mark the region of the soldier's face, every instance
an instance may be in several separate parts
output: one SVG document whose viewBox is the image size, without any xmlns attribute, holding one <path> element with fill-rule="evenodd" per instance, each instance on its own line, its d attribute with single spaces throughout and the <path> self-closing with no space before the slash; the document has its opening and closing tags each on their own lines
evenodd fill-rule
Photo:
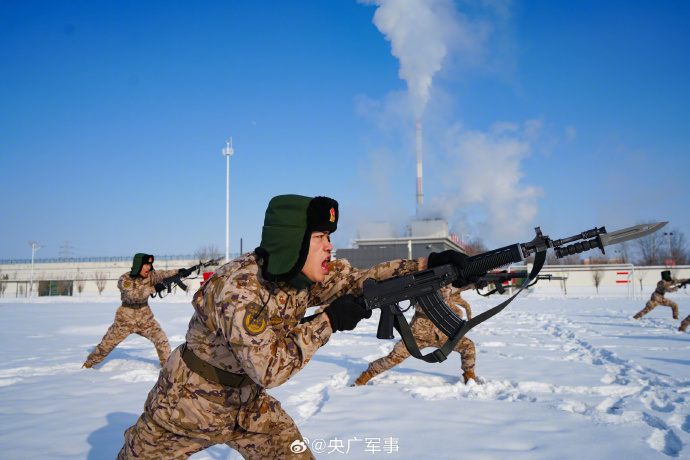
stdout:
<svg viewBox="0 0 690 460">
<path fill-rule="evenodd" d="M 312 232 L 310 243 L 310 247 L 306 262 L 301 272 L 312 281 L 317 282 L 323 281 L 328 271 L 327 264 L 331 257 L 330 252 L 334 249 L 330 242 L 330 237 L 328 232 Z"/>
<path fill-rule="evenodd" d="M 142 277 L 146 278 L 148 275 L 152 268 L 151 264 L 144 264 L 141 269 L 140 274 Z"/>
</svg>

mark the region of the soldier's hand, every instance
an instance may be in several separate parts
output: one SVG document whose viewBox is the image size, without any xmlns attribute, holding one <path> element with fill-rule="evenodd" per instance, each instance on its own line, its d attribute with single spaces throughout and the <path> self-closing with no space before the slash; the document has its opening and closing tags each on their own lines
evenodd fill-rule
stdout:
<svg viewBox="0 0 690 460">
<path fill-rule="evenodd" d="M 355 328 L 359 321 L 365 318 L 371 318 L 372 312 L 356 302 L 355 295 L 348 294 L 337 299 L 324 309 L 324 313 L 328 316 L 333 332 L 351 330 Z"/>
<path fill-rule="evenodd" d="M 190 268 L 181 268 L 183 269 L 179 269 L 178 274 L 183 278 L 185 278 L 189 276 L 194 270 Z"/>
<path fill-rule="evenodd" d="M 164 283 L 160 282 L 154 285 L 154 287 L 157 293 L 159 293 L 167 289 L 167 287 Z"/>
<path fill-rule="evenodd" d="M 447 250 L 439 253 L 432 253 L 428 256 L 428 260 L 427 264 L 428 268 L 432 268 L 448 264 L 453 264 L 459 273 L 467 267 L 467 263 L 466 261 L 467 255 L 455 250 Z M 466 278 L 459 277 L 451 284 L 456 288 L 461 288 L 465 286 L 479 281 L 479 276 L 470 276 Z"/>
</svg>

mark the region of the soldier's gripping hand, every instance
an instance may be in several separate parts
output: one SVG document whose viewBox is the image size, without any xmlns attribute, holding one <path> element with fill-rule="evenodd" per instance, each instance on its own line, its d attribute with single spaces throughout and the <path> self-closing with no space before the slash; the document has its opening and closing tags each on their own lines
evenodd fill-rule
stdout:
<svg viewBox="0 0 690 460">
<path fill-rule="evenodd" d="M 333 332 L 351 330 L 355 328 L 359 321 L 365 318 L 371 318 L 372 312 L 356 302 L 356 297 L 350 293 L 337 299 L 324 309 L 324 313 L 328 316 Z"/>
<path fill-rule="evenodd" d="M 447 250 L 439 253 L 431 253 L 428 257 L 428 262 L 427 264 L 428 268 L 432 268 L 448 264 L 453 264 L 459 273 L 467 267 L 467 263 L 466 261 L 467 255 L 455 250 Z M 461 288 L 470 284 L 473 284 L 479 281 L 480 277 L 476 276 L 470 276 L 466 278 L 459 277 L 451 284 L 456 288 Z"/>
<path fill-rule="evenodd" d="M 164 283 L 160 282 L 154 285 L 154 287 L 157 293 L 159 293 L 167 289 L 167 287 Z"/>
<path fill-rule="evenodd" d="M 183 278 L 185 278 L 191 275 L 191 272 L 192 274 L 194 270 L 190 268 L 181 268 L 180 270 L 179 268 L 178 274 Z"/>
</svg>

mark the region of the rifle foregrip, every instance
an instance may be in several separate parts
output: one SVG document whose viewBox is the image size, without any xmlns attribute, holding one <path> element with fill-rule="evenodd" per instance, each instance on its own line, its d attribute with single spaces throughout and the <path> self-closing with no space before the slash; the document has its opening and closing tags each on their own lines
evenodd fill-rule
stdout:
<svg viewBox="0 0 690 460">
<path fill-rule="evenodd" d="M 507 265 L 523 261 L 522 252 L 519 244 L 515 244 L 466 258 L 467 267 L 461 271 L 461 277 L 466 278 L 470 276 L 480 276 L 494 269 Z"/>
</svg>

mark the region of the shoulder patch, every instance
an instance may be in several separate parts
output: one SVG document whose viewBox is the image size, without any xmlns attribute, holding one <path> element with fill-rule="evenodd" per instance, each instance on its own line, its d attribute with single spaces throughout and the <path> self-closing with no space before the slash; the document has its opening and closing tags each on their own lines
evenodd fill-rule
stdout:
<svg viewBox="0 0 690 460">
<path fill-rule="evenodd" d="M 129 281 L 125 281 L 123 284 L 123 286 L 126 288 L 128 288 L 133 284 Z"/>
<path fill-rule="evenodd" d="M 247 307 L 243 321 L 244 330 L 251 335 L 257 335 L 264 331 L 268 323 L 268 307 L 262 307 L 255 303 L 250 303 Z"/>
</svg>

